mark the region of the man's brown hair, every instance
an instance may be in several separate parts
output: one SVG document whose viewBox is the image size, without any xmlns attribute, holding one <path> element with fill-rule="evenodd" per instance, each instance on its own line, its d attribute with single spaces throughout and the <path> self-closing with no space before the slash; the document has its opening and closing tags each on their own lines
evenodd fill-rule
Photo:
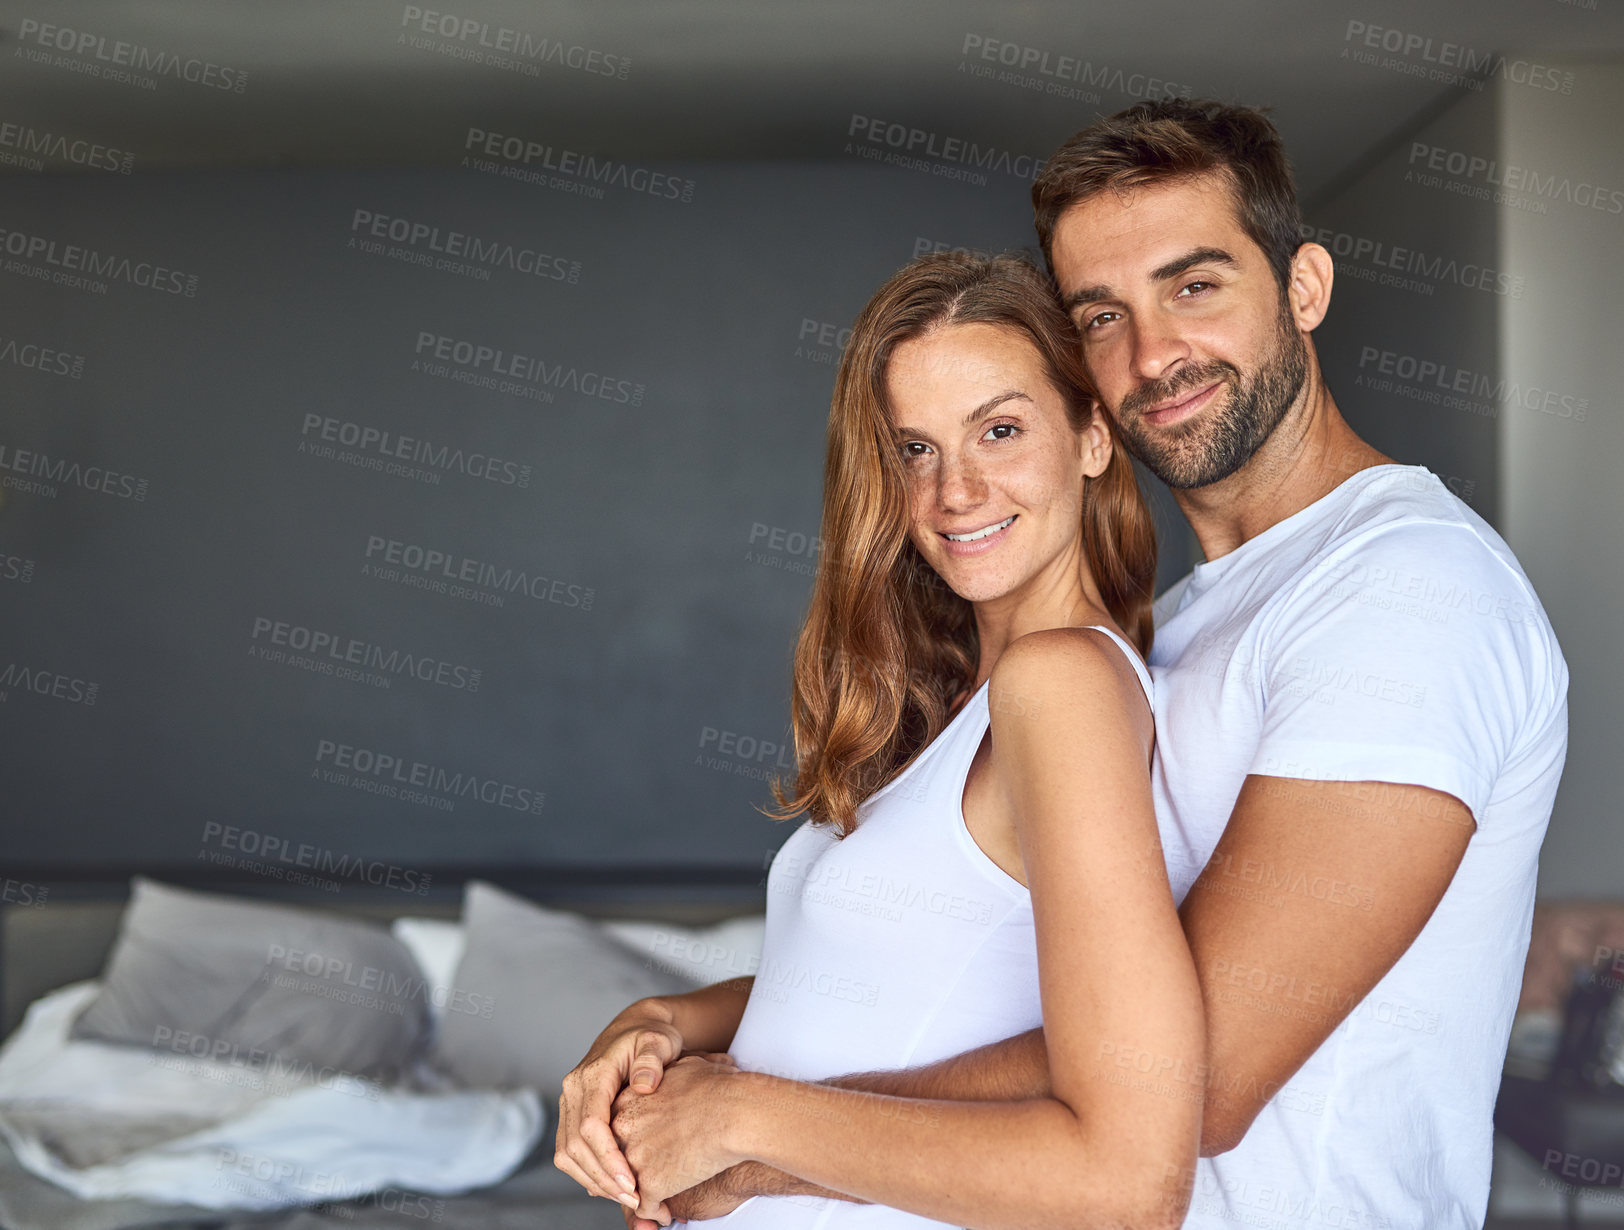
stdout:
<svg viewBox="0 0 1624 1230">
<path fill-rule="evenodd" d="M 1045 260 L 1053 270 L 1052 247 L 1055 226 L 1068 208 L 1107 189 L 1124 192 L 1135 186 L 1217 171 L 1229 179 L 1243 231 L 1262 249 L 1284 294 L 1293 257 L 1301 243 L 1301 216 L 1292 175 L 1278 132 L 1260 109 L 1230 105 L 1210 100 L 1173 98 L 1141 102 L 1098 122 L 1067 140 L 1046 163 L 1032 188 L 1036 227 Z"/>
</svg>

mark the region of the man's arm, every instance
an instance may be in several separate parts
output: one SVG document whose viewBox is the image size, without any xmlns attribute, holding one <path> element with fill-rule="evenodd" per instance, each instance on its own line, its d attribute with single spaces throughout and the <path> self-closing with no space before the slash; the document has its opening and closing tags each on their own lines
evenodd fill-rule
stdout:
<svg viewBox="0 0 1624 1230">
<path fill-rule="evenodd" d="M 1260 1110 L 1388 971 L 1419 934 L 1454 875 L 1476 825 L 1466 805 L 1449 794 L 1423 787 L 1385 783 L 1316 781 L 1252 775 L 1247 778 L 1215 853 L 1185 900 L 1180 914 L 1200 978 L 1207 1022 L 1209 1078 L 1204 1105 L 1201 1154 L 1209 1157 L 1236 1147 Z M 921 1068 L 841 1077 L 826 1083 L 893 1095 L 972 1101 L 1040 1097 L 1049 1094 L 1047 1057 L 1041 1030 L 1034 1030 Z M 744 1163 L 714 1180 L 739 1200 L 755 1194 L 807 1194 L 846 1198 L 756 1163 Z M 1323 1010 L 1308 1013 L 1294 993 L 1312 983 L 1325 990 Z"/>
<path fill-rule="evenodd" d="M 1214 854 L 1184 901 L 1180 914 L 1200 978 L 1207 1015 L 1209 1076 L 1202 1126 L 1202 1156 L 1213 1156 L 1237 1146 L 1260 1110 L 1391 968 L 1417 937 L 1450 883 L 1477 825 L 1466 805 L 1452 795 L 1424 787 L 1372 782 L 1313 781 L 1249 775 Z M 1306 1009 L 1304 988 L 1316 987 L 1315 1007 Z"/>
</svg>

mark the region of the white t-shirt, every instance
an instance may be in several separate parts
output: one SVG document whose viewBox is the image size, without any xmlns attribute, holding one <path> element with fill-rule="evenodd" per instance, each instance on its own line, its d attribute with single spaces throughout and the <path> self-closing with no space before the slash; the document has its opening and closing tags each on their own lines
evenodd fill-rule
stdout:
<svg viewBox="0 0 1624 1230">
<path fill-rule="evenodd" d="M 1567 669 L 1547 618 L 1517 561 L 1498 533 L 1422 466 L 1380 465 L 1356 473 L 1326 496 L 1192 572 L 1158 599 L 1152 665 L 1158 738 L 1152 781 L 1174 896 L 1181 901 L 1211 857 L 1247 775 L 1428 786 L 1461 798 L 1478 823 L 1461 864 L 1434 913 L 1405 954 L 1263 1109 L 1238 1148 L 1199 1163 L 1187 1227 L 1481 1227 L 1489 1190 L 1493 1109 L 1528 942 L 1539 849 L 1552 808 L 1567 744 Z M 1262 859 L 1222 868 L 1217 888 L 1265 900 L 1304 892 L 1352 920 L 1380 905 L 1380 886 L 1335 877 L 1293 882 Z M 1381 786 L 1355 785 L 1303 824 L 1372 824 L 1383 811 Z M 1337 1012 L 1336 988 L 1308 981 L 1285 991 L 1302 1013 Z M 1238 997 L 1265 984 L 1273 973 L 1234 965 L 1223 976 Z M 1398 818 L 1399 825 L 1426 823 L 1426 812 Z"/>
</svg>

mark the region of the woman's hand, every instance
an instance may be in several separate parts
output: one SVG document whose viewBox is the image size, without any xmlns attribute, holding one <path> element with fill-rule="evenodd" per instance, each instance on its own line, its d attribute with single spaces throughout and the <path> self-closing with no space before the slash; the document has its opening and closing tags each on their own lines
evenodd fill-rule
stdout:
<svg viewBox="0 0 1624 1230">
<path fill-rule="evenodd" d="M 625 1088 L 647 1094 L 659 1087 L 665 1066 L 678 1058 L 682 1050 L 682 1037 L 656 1002 L 640 1001 L 619 1014 L 595 1041 L 579 1065 L 563 1078 L 554 1164 L 595 1196 L 616 1200 L 630 1208 L 638 1206 L 636 1181 L 630 1164 L 617 1145 L 609 1123 L 616 1096 Z"/>
<path fill-rule="evenodd" d="M 638 1216 L 665 1224 L 671 1215 L 662 1201 L 699 1184 L 744 1159 L 729 1152 L 725 1144 L 726 1083 L 740 1079 L 740 1072 L 727 1055 L 704 1057 L 696 1055 L 680 1059 L 668 1068 L 656 1091 L 648 1094 L 629 1087 L 614 1100 L 613 1133 L 638 1177 Z"/>
</svg>

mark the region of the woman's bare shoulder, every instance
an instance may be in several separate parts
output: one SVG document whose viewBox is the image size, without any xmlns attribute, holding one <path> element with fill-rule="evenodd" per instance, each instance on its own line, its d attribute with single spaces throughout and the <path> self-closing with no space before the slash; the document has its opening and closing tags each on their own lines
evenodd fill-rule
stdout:
<svg viewBox="0 0 1624 1230">
<path fill-rule="evenodd" d="M 1061 627 L 1029 633 L 1014 640 L 997 661 L 990 678 L 990 696 L 1013 691 L 1028 695 L 1076 696 L 1080 703 L 1101 689 L 1112 690 L 1127 687 L 1129 696 L 1144 697 L 1138 675 L 1122 647 L 1106 631 L 1091 627 Z"/>
</svg>

